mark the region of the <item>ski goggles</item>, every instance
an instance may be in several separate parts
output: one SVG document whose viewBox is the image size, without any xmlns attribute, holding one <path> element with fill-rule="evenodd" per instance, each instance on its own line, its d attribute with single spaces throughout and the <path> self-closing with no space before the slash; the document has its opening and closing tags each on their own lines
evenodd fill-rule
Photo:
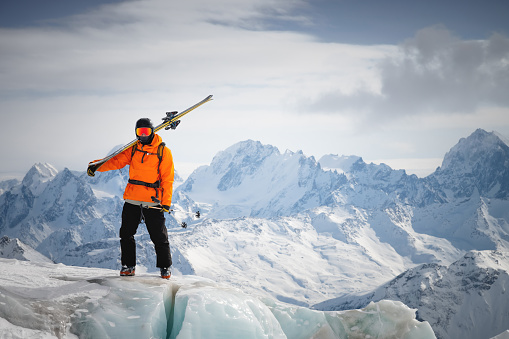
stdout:
<svg viewBox="0 0 509 339">
<path fill-rule="evenodd" d="M 149 127 L 139 127 L 141 128 L 136 128 L 136 135 L 139 136 L 150 136 L 152 133 L 152 129 Z"/>
</svg>

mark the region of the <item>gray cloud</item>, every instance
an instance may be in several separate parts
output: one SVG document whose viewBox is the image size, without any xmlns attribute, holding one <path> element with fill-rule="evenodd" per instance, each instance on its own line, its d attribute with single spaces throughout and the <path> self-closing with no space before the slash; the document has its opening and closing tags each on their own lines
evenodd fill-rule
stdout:
<svg viewBox="0 0 509 339">
<path fill-rule="evenodd" d="M 494 33 L 488 40 L 472 41 L 465 41 L 456 37 L 444 27 L 431 27 L 419 31 L 414 37 L 401 44 L 397 54 L 381 60 L 377 65 L 381 85 L 379 94 L 362 88 L 350 94 L 328 92 L 313 104 L 316 108 L 333 112 L 342 113 L 346 110 L 361 112 L 371 117 L 383 114 L 384 118 L 430 113 L 439 114 L 450 114 L 455 113 L 466 114 L 471 113 L 484 106 L 501 107 L 509 107 L 509 96 L 507 92 L 509 85 L 509 40 L 506 36 Z"/>
<path fill-rule="evenodd" d="M 455 37 L 444 28 L 435 27 L 419 31 L 415 37 L 402 45 L 403 56 L 400 60 L 388 59 L 381 63 L 382 93 L 385 97 L 389 109 L 393 109 L 400 112 L 405 111 L 432 112 L 471 113 L 481 105 L 507 106 L 509 102 L 507 91 L 509 83 L 509 39 L 496 33 L 486 41 L 463 41 Z"/>
</svg>

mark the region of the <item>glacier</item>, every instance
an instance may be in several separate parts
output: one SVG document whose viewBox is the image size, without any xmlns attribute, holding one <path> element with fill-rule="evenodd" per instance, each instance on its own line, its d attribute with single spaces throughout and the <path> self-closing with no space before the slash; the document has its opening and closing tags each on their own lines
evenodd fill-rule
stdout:
<svg viewBox="0 0 509 339">
<path fill-rule="evenodd" d="M 436 337 L 428 322 L 416 321 L 414 310 L 397 301 L 382 300 L 357 310 L 323 312 L 287 304 L 268 298 L 247 294 L 237 289 L 197 276 L 183 275 L 167 280 L 160 279 L 156 274 L 143 273 L 135 277 L 119 277 L 117 271 L 105 269 L 76 267 L 59 264 L 44 263 L 0 258 L 0 271 L 9 273 L 0 276 L 0 338 L 211 338 L 381 338 L 427 339 Z"/>
</svg>

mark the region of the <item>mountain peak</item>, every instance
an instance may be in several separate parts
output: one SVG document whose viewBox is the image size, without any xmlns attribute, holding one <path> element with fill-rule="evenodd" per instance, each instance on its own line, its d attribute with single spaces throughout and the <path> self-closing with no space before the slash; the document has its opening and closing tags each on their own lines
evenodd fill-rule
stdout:
<svg viewBox="0 0 509 339">
<path fill-rule="evenodd" d="M 468 137 L 460 139 L 458 143 L 445 155 L 442 165 L 433 175 L 442 184 L 446 187 L 454 191 L 456 196 L 471 196 L 475 189 L 484 196 L 489 197 L 506 198 L 509 194 L 509 146 L 498 136 L 496 132 L 487 132 L 482 129 L 478 129 Z"/>
<path fill-rule="evenodd" d="M 445 155 L 441 169 L 444 170 L 452 169 L 457 170 L 461 168 L 467 170 L 469 170 L 477 164 L 482 163 L 495 152 L 502 152 L 507 160 L 509 156 L 509 146 L 500 138 L 496 132 L 488 132 L 482 129 L 478 129 L 466 138 L 461 138 L 457 144 Z"/>
<path fill-rule="evenodd" d="M 16 238 L 12 239 L 7 236 L 3 236 L 0 240 L 0 258 L 14 259 L 26 261 L 31 261 L 52 263 L 52 261 L 29 246 L 25 244 Z"/>
<path fill-rule="evenodd" d="M 269 145 L 263 145 L 260 141 L 246 140 L 237 143 L 218 153 L 213 159 L 210 166 L 212 167 L 215 173 L 218 173 L 234 169 L 245 171 L 249 174 L 253 173 L 255 167 L 259 166 L 260 163 L 269 156 L 273 154 L 279 155 L 280 153 L 276 147 Z"/>
<path fill-rule="evenodd" d="M 259 155 L 270 154 L 275 153 L 273 152 L 279 153 L 279 150 L 275 147 L 271 145 L 263 145 L 260 141 L 256 141 L 249 139 L 244 141 L 241 141 L 229 147 L 221 153 L 228 153 L 237 157 L 250 156 L 250 157 Z"/>
<path fill-rule="evenodd" d="M 33 193 L 38 192 L 42 190 L 45 183 L 56 176 L 58 172 L 51 164 L 47 163 L 35 163 L 31 168 L 24 177 L 22 181 L 22 185 L 26 187 L 30 187 Z"/>
</svg>

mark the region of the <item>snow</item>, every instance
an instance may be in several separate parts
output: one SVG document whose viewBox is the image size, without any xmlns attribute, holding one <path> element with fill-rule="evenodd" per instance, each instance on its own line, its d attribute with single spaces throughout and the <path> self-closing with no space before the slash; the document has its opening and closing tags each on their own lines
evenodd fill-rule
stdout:
<svg viewBox="0 0 509 339">
<path fill-rule="evenodd" d="M 342 156 L 335 154 L 328 154 L 330 155 L 325 155 L 321 157 L 318 161 L 324 170 L 335 170 L 339 173 L 349 173 L 351 170 L 353 164 L 359 160 L 362 160 L 362 158 L 353 155 L 349 156 Z"/>
<path fill-rule="evenodd" d="M 275 218 L 271 220 L 255 218 L 240 218 L 229 220 L 204 220 L 198 224 L 189 226 L 188 231 L 176 233 L 170 232 L 172 246 L 177 247 L 192 264 L 195 274 L 212 279 L 228 282 L 246 291 L 252 292 L 261 291 L 280 300 L 302 305 L 312 304 L 337 295 L 339 289 L 344 293 L 377 286 L 382 282 L 390 280 L 395 274 L 404 270 L 405 264 L 393 249 L 380 243 L 373 232 L 362 223 L 356 220 L 358 215 L 348 213 L 341 209 L 320 208 L 312 218 L 304 216 Z M 329 218 L 341 220 L 347 217 L 352 225 L 340 228 Z"/>
<path fill-rule="evenodd" d="M 19 184 L 19 180 L 17 179 L 7 179 L 9 180 L 0 181 L 0 195 L 4 194 L 4 192 L 7 192 L 11 190 L 11 189 Z"/>
<path fill-rule="evenodd" d="M 400 302 L 386 300 L 371 304 L 360 310 L 323 312 L 287 304 L 268 298 L 247 294 L 233 287 L 195 276 L 175 276 L 168 280 L 164 280 L 155 275 L 141 273 L 134 277 L 118 277 L 118 271 L 104 269 L 67 266 L 60 264 L 36 263 L 11 259 L 0 259 L 0 271 L 10 273 L 0 275 L 0 338 L 209 338 L 395 338 L 427 339 L 436 338 L 429 324 L 415 320 L 415 311 Z"/>
<path fill-rule="evenodd" d="M 509 330 L 508 330 L 506 331 L 505 331 L 494 337 L 491 338 L 493 339 L 509 339 Z"/>
</svg>

